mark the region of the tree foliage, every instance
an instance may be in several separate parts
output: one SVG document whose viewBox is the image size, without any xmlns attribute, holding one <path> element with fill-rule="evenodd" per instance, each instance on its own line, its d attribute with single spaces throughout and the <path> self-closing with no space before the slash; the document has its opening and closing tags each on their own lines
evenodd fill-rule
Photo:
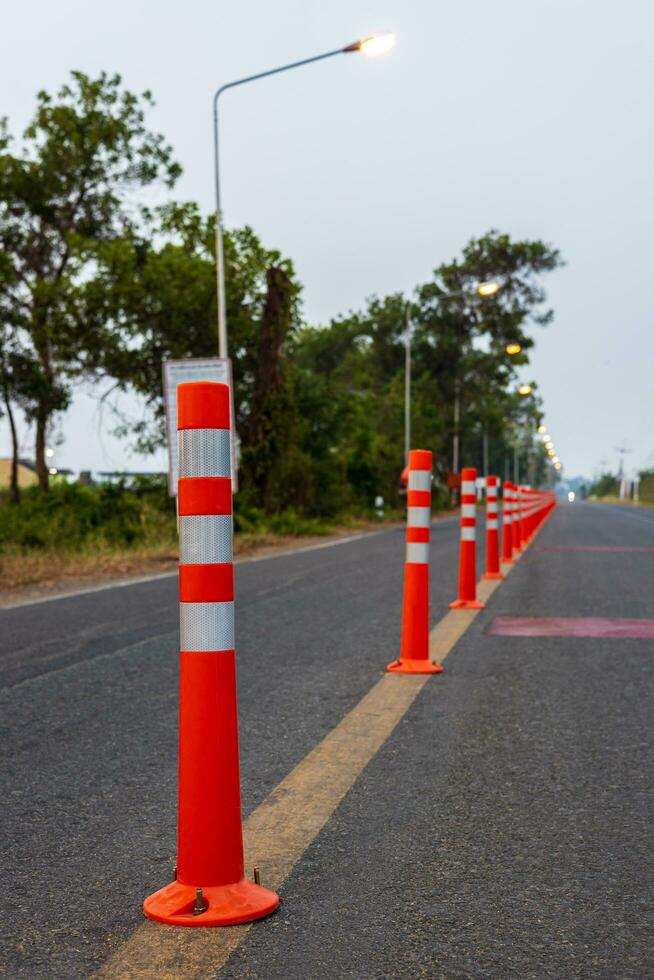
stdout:
<svg viewBox="0 0 654 980">
<path fill-rule="evenodd" d="M 98 248 L 131 233 L 140 218 L 133 191 L 161 180 L 172 186 L 180 171 L 162 137 L 147 130 L 144 109 L 153 102 L 148 92 L 139 97 L 122 89 L 120 76 L 101 74 L 97 80 L 76 71 L 54 98 L 42 90 L 38 95 L 35 116 L 25 131 L 20 151 L 12 154 L 6 124 L 0 134 L 0 245 L 4 256 L 0 270 L 0 307 L 4 322 L 12 328 L 12 343 L 22 360 L 21 387 L 16 393 L 36 431 L 35 455 L 40 486 L 47 489 L 49 475 L 44 454 L 48 425 L 54 413 L 63 411 L 70 403 L 74 379 L 100 371 L 104 349 L 109 340 L 104 303 L 97 301 L 104 285 L 98 275 Z"/>
<path fill-rule="evenodd" d="M 225 233 L 226 301 L 235 391 L 236 425 L 241 441 L 241 501 L 274 515 L 292 508 L 310 516 L 331 516 L 348 509 L 371 508 L 376 495 L 395 503 L 404 456 L 404 375 L 408 308 L 411 334 L 413 444 L 432 449 L 441 486 L 452 466 L 455 399 L 460 397 L 461 464 L 483 466 L 482 446 L 487 445 L 490 471 L 509 476 L 515 458 L 522 478 L 534 483 L 545 480 L 545 457 L 532 438 L 542 410 L 537 390 L 526 399 L 516 394 L 518 370 L 526 369 L 535 331 L 551 321 L 541 279 L 561 263 L 557 250 L 540 241 L 517 241 L 495 231 L 468 243 L 460 257 L 442 265 L 409 298 L 399 294 L 371 298 L 362 309 L 315 328 L 301 322 L 301 289 L 290 260 L 263 245 L 250 227 Z M 47 488 L 46 434 L 53 417 L 69 405 L 77 379 L 105 379 L 105 399 L 111 405 L 114 392 L 131 391 L 141 396 L 145 409 L 140 419 L 118 416 L 118 431 L 143 452 L 164 444 L 161 363 L 163 359 L 214 356 L 217 352 L 214 246 L 215 223 L 189 201 L 145 208 L 135 193 L 158 181 L 172 187 L 179 173 L 169 146 L 146 126 L 145 112 L 152 99 L 125 91 L 118 76 L 91 78 L 75 72 L 54 99 L 42 91 L 19 153 L 12 153 L 6 125 L 0 131 L 0 387 L 5 411 L 19 404 L 36 430 L 36 459 L 41 487 Z M 497 280 L 502 287 L 494 296 L 480 297 L 476 287 L 484 280 Z M 509 358 L 506 343 L 521 344 L 521 354 Z"/>
</svg>

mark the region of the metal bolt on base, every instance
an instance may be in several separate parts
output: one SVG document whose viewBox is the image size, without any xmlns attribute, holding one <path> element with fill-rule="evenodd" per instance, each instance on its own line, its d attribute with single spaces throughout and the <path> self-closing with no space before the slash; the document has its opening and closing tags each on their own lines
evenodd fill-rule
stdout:
<svg viewBox="0 0 654 980">
<path fill-rule="evenodd" d="M 195 906 L 193 910 L 193 915 L 201 915 L 206 911 L 208 907 L 208 903 L 203 898 L 203 892 L 201 886 L 196 889 L 196 902 Z"/>
</svg>

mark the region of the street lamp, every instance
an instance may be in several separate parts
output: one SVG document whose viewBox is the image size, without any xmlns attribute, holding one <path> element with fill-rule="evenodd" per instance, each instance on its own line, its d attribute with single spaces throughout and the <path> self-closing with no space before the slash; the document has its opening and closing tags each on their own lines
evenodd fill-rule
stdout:
<svg viewBox="0 0 654 980">
<path fill-rule="evenodd" d="M 361 52 L 369 57 L 380 55 L 390 49 L 395 42 L 395 37 L 392 33 L 366 37 L 344 47 L 281 66 L 277 68 L 254 74 L 225 84 L 218 88 L 213 97 L 214 164 L 216 217 L 216 274 L 219 352 L 220 358 L 226 358 L 228 349 L 227 337 L 222 219 L 219 170 L 218 104 L 219 96 L 227 90 L 249 82 L 268 77 L 282 72 L 346 53 Z"/>
<path fill-rule="evenodd" d="M 510 356 L 519 354 L 522 349 L 521 345 L 518 343 L 508 343 L 505 348 L 505 352 Z"/>
<path fill-rule="evenodd" d="M 459 470 L 460 440 L 459 426 L 460 422 L 460 399 L 461 379 L 457 377 L 455 380 L 455 391 L 453 425 L 454 426 L 452 452 L 452 472 L 456 474 Z M 494 280 L 480 282 L 475 288 L 475 292 L 483 298 L 485 298 L 496 295 L 501 287 L 501 283 Z M 463 292 L 443 294 L 439 299 L 447 299 L 467 295 Z M 485 455 L 487 455 L 487 446 L 485 440 Z"/>
<path fill-rule="evenodd" d="M 545 434 L 547 433 L 547 429 L 545 425 L 539 425 L 537 431 L 540 434 Z"/>
<path fill-rule="evenodd" d="M 406 464 L 408 465 L 411 437 L 411 343 L 412 337 L 411 306 L 408 302 L 405 309 L 405 448 Z M 457 378 L 455 386 L 454 421 L 453 466 L 453 472 L 458 472 L 458 429 L 460 410 L 460 401 L 459 382 Z M 487 281 L 476 284 L 473 292 L 482 297 L 494 296 L 500 289 L 502 285 L 496 281 Z M 469 291 L 457 291 L 437 296 L 437 302 L 472 295 Z"/>
<path fill-rule="evenodd" d="M 527 396 L 532 393 L 532 386 L 528 384 L 524 384 L 519 386 L 518 390 L 518 394 L 522 396 Z"/>
<path fill-rule="evenodd" d="M 482 282 L 477 286 L 477 291 L 480 295 L 485 297 L 494 295 L 500 290 L 500 284 L 495 281 L 488 281 Z"/>
</svg>

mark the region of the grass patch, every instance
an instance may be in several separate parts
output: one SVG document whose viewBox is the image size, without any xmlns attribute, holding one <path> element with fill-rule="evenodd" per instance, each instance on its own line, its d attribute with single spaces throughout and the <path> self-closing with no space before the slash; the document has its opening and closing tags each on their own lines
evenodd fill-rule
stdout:
<svg viewBox="0 0 654 980">
<path fill-rule="evenodd" d="M 46 493 L 34 488 L 24 492 L 19 506 L 11 506 L 6 494 L 0 494 L 0 591 L 10 592 L 36 586 L 46 589 L 60 584 L 161 572 L 175 568 L 179 555 L 174 501 L 168 496 L 165 480 L 157 477 L 137 480 L 131 485 L 107 485 L 99 487 L 59 484 Z M 345 534 L 379 525 L 381 521 L 372 515 L 343 517 L 329 522 L 289 510 L 272 516 L 241 502 L 238 495 L 235 499 L 234 530 L 234 550 L 236 557 L 275 549 L 295 539 L 319 539 L 332 534 Z M 384 521 L 405 519 L 403 512 L 391 512 Z"/>
<path fill-rule="evenodd" d="M 647 508 L 654 508 L 654 502 L 643 500 L 636 501 L 628 499 L 621 499 L 617 496 L 610 495 L 606 496 L 601 496 L 589 495 L 588 500 L 604 503 L 617 504 L 625 506 Z"/>
</svg>

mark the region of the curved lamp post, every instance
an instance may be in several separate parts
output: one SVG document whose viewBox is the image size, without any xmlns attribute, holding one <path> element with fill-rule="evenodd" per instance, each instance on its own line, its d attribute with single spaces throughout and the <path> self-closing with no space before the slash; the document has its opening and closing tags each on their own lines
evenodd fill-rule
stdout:
<svg viewBox="0 0 654 980">
<path fill-rule="evenodd" d="M 218 100 L 222 93 L 237 86 L 345 53 L 361 52 L 369 57 L 379 55 L 390 49 L 396 41 L 392 33 L 367 37 L 344 47 L 281 66 L 277 68 L 258 73 L 227 83 L 218 88 L 213 97 L 214 162 L 215 176 L 216 230 L 216 274 L 218 322 L 219 354 L 221 358 L 227 357 L 228 348 L 227 338 L 222 221 L 219 170 L 218 107 Z"/>
<path fill-rule="evenodd" d="M 411 303 L 408 302 L 405 309 L 405 453 L 406 465 L 408 465 L 411 437 L 411 342 L 412 338 Z M 487 297 L 495 295 L 501 288 L 501 283 L 494 281 L 485 281 L 477 284 L 473 291 L 460 291 L 442 294 L 437 297 L 438 301 L 477 295 Z M 458 380 L 455 385 L 454 423 L 455 427 L 453 456 L 456 460 L 458 465 L 458 443 L 459 401 Z"/>
</svg>

